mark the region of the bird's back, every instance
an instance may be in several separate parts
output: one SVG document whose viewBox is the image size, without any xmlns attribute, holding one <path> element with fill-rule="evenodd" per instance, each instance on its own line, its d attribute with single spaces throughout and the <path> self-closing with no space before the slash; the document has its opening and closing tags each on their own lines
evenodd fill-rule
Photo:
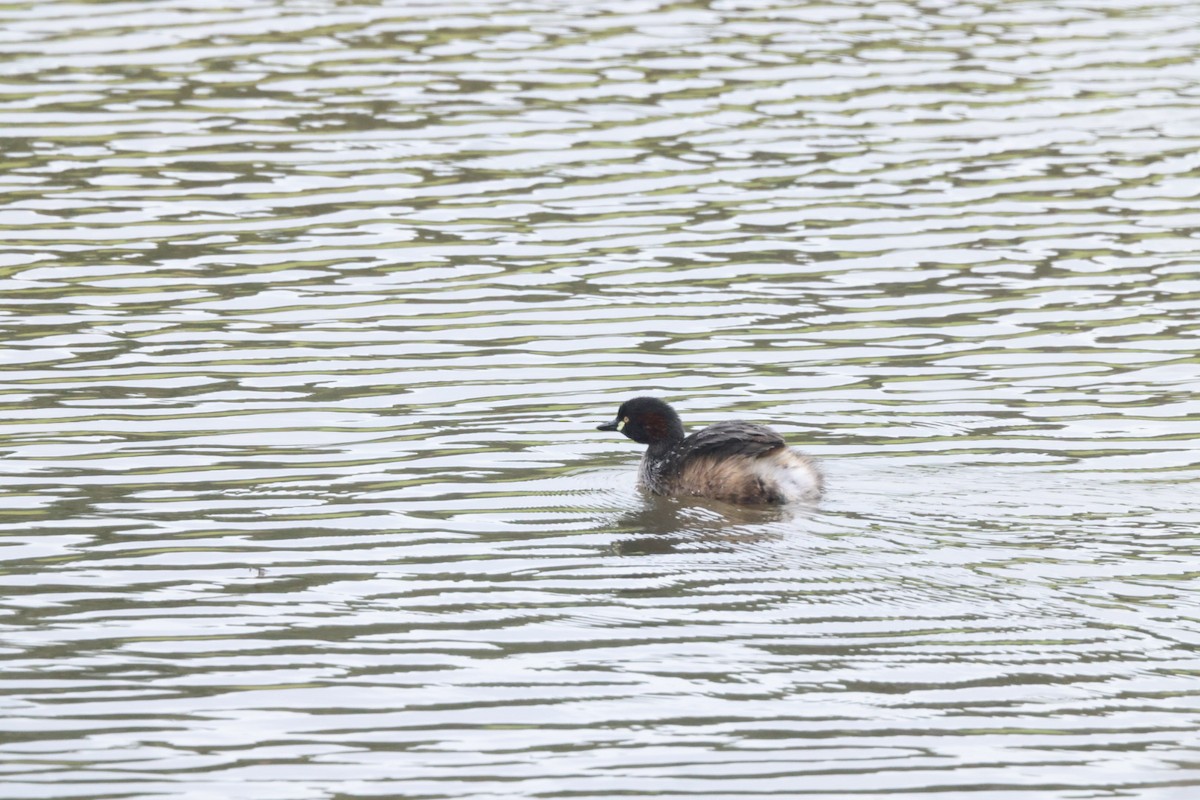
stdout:
<svg viewBox="0 0 1200 800">
<path fill-rule="evenodd" d="M 809 458 L 789 448 L 779 434 L 765 426 L 745 422 L 731 421 L 714 424 L 686 437 L 661 458 L 652 458 L 649 451 L 642 465 L 642 481 L 653 493 L 694 495 L 743 504 L 777 504 L 798 500 L 813 500 L 820 495 L 822 484 L 821 474 Z"/>
</svg>

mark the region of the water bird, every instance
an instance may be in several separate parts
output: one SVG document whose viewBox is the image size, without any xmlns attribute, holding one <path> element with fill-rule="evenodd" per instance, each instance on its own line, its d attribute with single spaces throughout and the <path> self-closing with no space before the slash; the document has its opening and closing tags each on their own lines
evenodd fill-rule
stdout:
<svg viewBox="0 0 1200 800">
<path fill-rule="evenodd" d="M 639 467 L 638 483 L 655 495 L 703 497 L 743 505 L 768 505 L 819 499 L 823 488 L 823 475 L 811 458 L 789 447 L 779 434 L 766 426 L 740 421 L 719 422 L 687 436 L 679 416 L 669 404 L 655 397 L 637 397 L 622 403 L 613 421 L 599 425 L 598 430 L 619 432 L 638 443 L 648 445 Z"/>
</svg>

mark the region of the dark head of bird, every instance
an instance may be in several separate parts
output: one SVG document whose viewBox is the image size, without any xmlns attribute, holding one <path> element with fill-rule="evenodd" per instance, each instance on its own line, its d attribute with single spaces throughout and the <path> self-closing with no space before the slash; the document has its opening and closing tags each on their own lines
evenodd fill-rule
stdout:
<svg viewBox="0 0 1200 800">
<path fill-rule="evenodd" d="M 638 397 L 625 402 L 620 406 L 615 420 L 598 426 L 598 430 L 619 432 L 636 442 L 649 445 L 662 444 L 670 445 L 682 440 L 685 434 L 682 424 L 676 412 L 666 403 L 658 398 L 648 397 Z"/>
</svg>

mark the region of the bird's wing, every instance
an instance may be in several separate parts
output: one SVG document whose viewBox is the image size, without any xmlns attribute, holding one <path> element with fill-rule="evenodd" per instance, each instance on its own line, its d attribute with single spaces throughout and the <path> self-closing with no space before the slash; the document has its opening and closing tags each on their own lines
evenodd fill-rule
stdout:
<svg viewBox="0 0 1200 800">
<path fill-rule="evenodd" d="M 767 427 L 745 422 L 721 422 L 701 430 L 687 437 L 678 446 L 677 453 L 681 461 L 702 456 L 717 457 L 727 457 L 738 456 L 756 458 L 787 446 L 780 434 Z"/>
</svg>

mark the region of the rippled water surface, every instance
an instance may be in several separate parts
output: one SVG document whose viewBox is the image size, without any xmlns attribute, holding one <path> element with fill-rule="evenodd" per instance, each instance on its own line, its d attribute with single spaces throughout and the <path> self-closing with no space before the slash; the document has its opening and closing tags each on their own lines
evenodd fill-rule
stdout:
<svg viewBox="0 0 1200 800">
<path fill-rule="evenodd" d="M 1200 790 L 1200 499 L 1200 361 L 1200 6 L 1132 0 L 958 4 L 951 2 L 324 2 L 163 0 L 156 2 L 7 3 L 0 11 L 0 321 L 5 369 L 0 374 L 0 796 L 7 798 L 844 798 L 1195 798 Z M 670 398 L 692 426 L 738 417 L 770 424 L 825 464 L 831 490 L 818 507 L 765 511 L 643 497 L 633 486 L 637 447 L 594 428 L 632 394 Z"/>
</svg>

